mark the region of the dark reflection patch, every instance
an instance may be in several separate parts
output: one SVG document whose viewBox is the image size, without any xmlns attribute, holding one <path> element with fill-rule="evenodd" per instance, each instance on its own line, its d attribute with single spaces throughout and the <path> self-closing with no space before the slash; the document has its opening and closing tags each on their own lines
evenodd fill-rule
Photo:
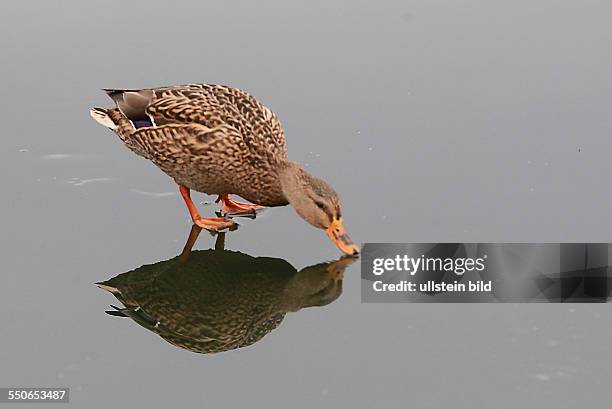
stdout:
<svg viewBox="0 0 612 409">
<path fill-rule="evenodd" d="M 245 347 L 257 342 L 279 326 L 288 312 L 296 312 L 305 308 L 327 305 L 335 301 L 342 293 L 343 271 L 356 260 L 352 258 L 342 258 L 335 261 L 316 263 L 299 271 L 283 258 L 260 257 L 224 249 L 225 233 L 218 233 L 214 249 L 191 251 L 201 229 L 194 225 L 183 251 L 178 257 L 145 265 L 96 284 L 101 288 L 113 294 L 122 305 L 105 312 L 111 316 L 129 318 L 141 326 L 157 334 L 174 346 L 200 353 L 214 353 Z"/>
</svg>

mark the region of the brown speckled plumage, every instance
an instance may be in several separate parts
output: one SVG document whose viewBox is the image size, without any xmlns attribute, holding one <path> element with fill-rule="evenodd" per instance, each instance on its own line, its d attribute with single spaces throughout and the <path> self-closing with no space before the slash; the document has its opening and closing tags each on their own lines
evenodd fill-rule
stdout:
<svg viewBox="0 0 612 409">
<path fill-rule="evenodd" d="M 184 262 L 179 257 L 145 266 L 117 276 L 98 285 L 114 294 L 126 308 L 110 314 L 127 316 L 176 346 L 199 353 L 214 353 L 248 346 L 259 340 L 278 326 L 288 311 L 296 311 L 304 307 L 325 305 L 338 298 L 342 290 L 342 281 L 337 278 L 346 265 L 337 262 L 319 264 L 306 268 L 299 272 L 285 260 L 265 257 L 254 257 L 238 252 L 219 250 L 192 251 L 188 261 Z"/>
<path fill-rule="evenodd" d="M 239 89 L 218 85 L 191 84 L 191 85 L 127 91 L 107 90 L 119 107 L 106 112 L 117 125 L 115 131 L 132 151 L 150 160 L 178 183 L 194 190 L 210 194 L 235 193 L 255 203 L 267 206 L 276 206 L 289 204 L 282 192 L 277 174 L 288 162 L 283 129 L 276 115 L 249 94 Z M 150 119 L 154 126 L 135 129 L 132 120 L 144 120 Z"/>
</svg>

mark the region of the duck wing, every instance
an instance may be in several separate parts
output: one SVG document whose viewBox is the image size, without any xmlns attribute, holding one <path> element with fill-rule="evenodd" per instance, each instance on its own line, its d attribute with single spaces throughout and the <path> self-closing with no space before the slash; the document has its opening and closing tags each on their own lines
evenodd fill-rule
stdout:
<svg viewBox="0 0 612 409">
<path fill-rule="evenodd" d="M 283 128 L 276 114 L 248 93 L 239 89 L 221 85 L 197 84 L 138 90 L 124 90 L 108 89 L 104 91 L 114 100 L 121 112 L 131 121 L 135 128 L 154 127 L 169 124 L 199 124 L 211 129 L 217 128 L 232 129 L 241 135 L 246 148 L 251 151 L 271 154 L 276 157 L 286 159 L 287 155 Z"/>
</svg>

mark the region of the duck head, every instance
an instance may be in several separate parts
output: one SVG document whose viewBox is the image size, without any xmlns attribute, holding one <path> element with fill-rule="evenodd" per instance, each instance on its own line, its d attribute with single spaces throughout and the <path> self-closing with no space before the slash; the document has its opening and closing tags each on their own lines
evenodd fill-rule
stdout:
<svg viewBox="0 0 612 409">
<path fill-rule="evenodd" d="M 359 248 L 349 237 L 345 230 L 343 223 L 341 202 L 333 188 L 324 181 L 315 177 L 307 172 L 298 164 L 288 163 L 280 173 L 280 180 L 283 193 L 298 215 L 314 227 L 324 230 L 328 236 L 343 253 L 353 256 L 359 254 Z"/>
</svg>

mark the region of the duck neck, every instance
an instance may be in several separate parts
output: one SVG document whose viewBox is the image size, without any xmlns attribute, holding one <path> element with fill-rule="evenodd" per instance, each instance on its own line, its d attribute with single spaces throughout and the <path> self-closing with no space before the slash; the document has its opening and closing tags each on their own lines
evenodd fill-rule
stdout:
<svg viewBox="0 0 612 409">
<path fill-rule="evenodd" d="M 280 164 L 278 174 L 281 190 L 288 203 L 294 206 L 299 199 L 299 192 L 302 188 L 304 177 L 307 173 L 299 163 L 289 161 L 285 161 Z"/>
</svg>

